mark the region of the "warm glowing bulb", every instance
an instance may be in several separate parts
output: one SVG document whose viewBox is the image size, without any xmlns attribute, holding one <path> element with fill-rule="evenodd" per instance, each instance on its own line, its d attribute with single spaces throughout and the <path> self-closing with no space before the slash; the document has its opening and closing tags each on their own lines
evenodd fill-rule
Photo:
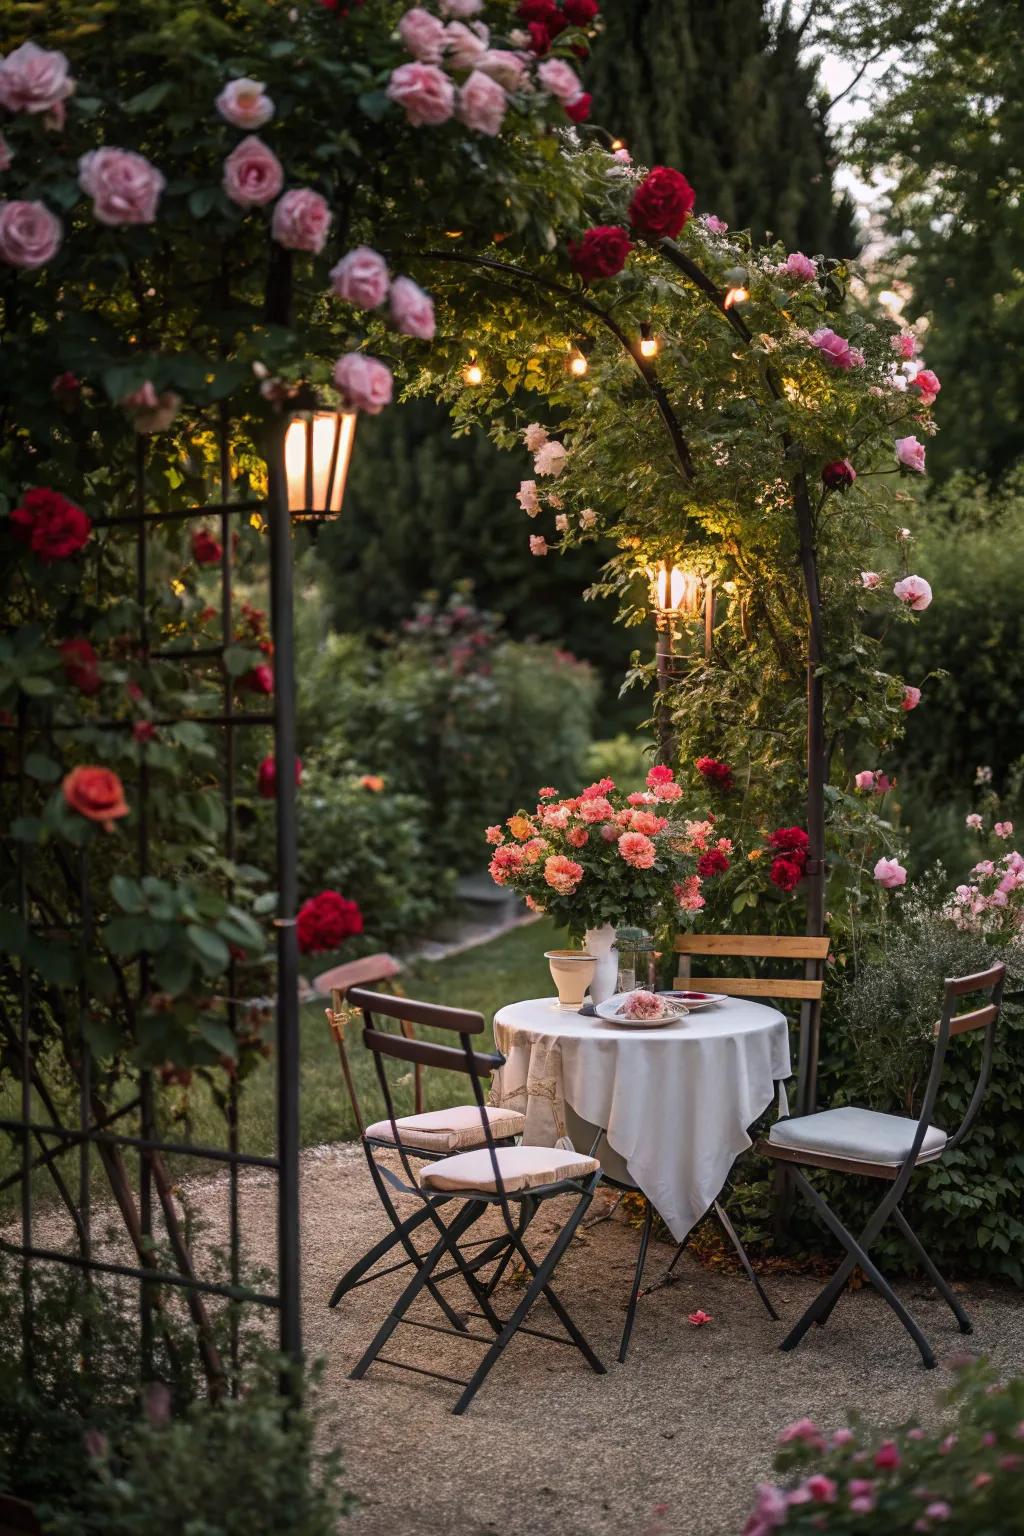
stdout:
<svg viewBox="0 0 1024 1536">
<path fill-rule="evenodd" d="M 480 365 L 474 362 L 468 365 L 464 370 L 463 376 L 466 384 L 472 386 L 477 386 L 481 384 L 483 380 L 483 371 Z"/>
<path fill-rule="evenodd" d="M 727 310 L 731 308 L 736 304 L 744 302 L 749 299 L 749 291 L 743 286 L 728 289 L 723 302 L 723 307 Z"/>
<path fill-rule="evenodd" d="M 659 353 L 659 342 L 656 336 L 643 336 L 640 341 L 640 352 L 643 357 L 649 359 L 654 358 Z"/>
<path fill-rule="evenodd" d="M 610 148 L 613 153 L 626 147 L 625 141 L 620 138 L 616 138 L 611 141 Z"/>
<path fill-rule="evenodd" d="M 294 416 L 286 431 L 284 447 L 285 467 L 290 512 L 335 516 L 340 513 L 353 445 L 357 418 L 354 412 L 315 411 Z"/>
<path fill-rule="evenodd" d="M 661 613 L 693 617 L 699 610 L 702 584 L 701 579 L 695 572 L 673 565 L 669 567 L 663 560 L 652 573 L 653 598 L 656 609 Z"/>
<path fill-rule="evenodd" d="M 587 358 L 581 353 L 576 353 L 571 358 L 569 364 L 570 371 L 574 376 L 579 378 L 586 375 L 589 366 Z"/>
</svg>

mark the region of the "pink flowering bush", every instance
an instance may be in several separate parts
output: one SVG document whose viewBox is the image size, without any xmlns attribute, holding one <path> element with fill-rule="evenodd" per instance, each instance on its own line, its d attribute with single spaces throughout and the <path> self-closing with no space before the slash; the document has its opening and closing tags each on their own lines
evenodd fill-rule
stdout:
<svg viewBox="0 0 1024 1536">
<path fill-rule="evenodd" d="M 804 1418 L 781 1432 L 778 1438 L 775 1482 L 760 1484 L 741 1536 L 772 1536 L 776 1531 L 801 1536 L 822 1532 L 837 1536 L 976 1536 L 989 1532 L 1007 1536 L 1021 1530 L 1021 1481 L 1024 1476 L 1024 1377 L 1002 1382 L 983 1361 L 956 1361 L 957 1381 L 946 1397 L 945 1422 L 937 1429 L 923 1429 L 912 1420 L 885 1435 L 858 1420 L 831 1432 Z"/>
</svg>

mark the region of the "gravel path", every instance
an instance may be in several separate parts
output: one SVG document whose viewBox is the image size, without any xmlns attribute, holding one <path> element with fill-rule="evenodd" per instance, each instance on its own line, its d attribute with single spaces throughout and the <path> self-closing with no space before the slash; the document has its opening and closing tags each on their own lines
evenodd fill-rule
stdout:
<svg viewBox="0 0 1024 1536">
<path fill-rule="evenodd" d="M 843 1297 L 826 1330 L 815 1330 L 795 1353 L 782 1355 L 777 1342 L 820 1285 L 813 1279 L 777 1275 L 766 1282 L 783 1322 L 771 1323 L 744 1278 L 707 1272 L 685 1255 L 678 1268 L 682 1281 L 641 1301 L 628 1363 L 619 1367 L 614 1358 L 637 1245 L 637 1232 L 617 1218 L 594 1227 L 575 1240 L 556 1277 L 557 1289 L 609 1368 L 606 1376 L 593 1375 L 575 1350 L 522 1335 L 514 1341 L 463 1419 L 450 1416 L 457 1388 L 378 1365 L 362 1383 L 346 1379 L 400 1285 L 398 1276 L 361 1289 L 330 1312 L 325 1302 L 339 1274 L 386 1230 L 359 1147 L 339 1144 L 303 1154 L 302 1216 L 306 1351 L 326 1360 L 325 1396 L 358 1508 L 343 1528 L 355 1536 L 739 1536 L 756 1481 L 769 1475 L 773 1442 L 779 1429 L 804 1413 L 833 1428 L 851 1407 L 881 1425 L 937 1417 L 937 1396 L 950 1381 L 948 1370 L 923 1371 L 914 1347 L 885 1304 L 868 1289 Z M 901 1288 L 941 1357 L 969 1343 L 1008 1373 L 1024 1373 L 1024 1297 L 1009 1288 L 975 1285 L 964 1292 L 977 1332 L 963 1341 L 942 1301 L 919 1284 Z M 387 1351 L 459 1378 L 479 1357 L 478 1346 L 419 1329 L 399 1329 Z M 273 1264 L 276 1201 L 265 1174 L 242 1176 L 243 1226 L 251 1259 Z M 189 1184 L 189 1203 L 216 1227 L 224 1219 L 225 1183 L 219 1179 Z M 555 1231 L 558 1207 L 549 1207 L 534 1225 L 536 1250 Z M 653 1243 L 647 1276 L 662 1273 L 673 1250 Z M 698 1306 L 713 1315 L 713 1324 L 694 1329 L 685 1320 Z M 504 1311 L 519 1292 L 514 1280 L 497 1292 Z M 417 1315 L 436 1320 L 431 1303 L 420 1301 Z M 552 1324 L 543 1305 L 533 1318 L 541 1328 Z"/>
</svg>

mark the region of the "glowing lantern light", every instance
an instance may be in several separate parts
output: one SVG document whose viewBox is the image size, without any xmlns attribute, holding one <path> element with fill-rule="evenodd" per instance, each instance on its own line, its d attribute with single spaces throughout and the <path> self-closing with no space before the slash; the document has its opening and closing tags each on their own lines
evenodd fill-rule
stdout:
<svg viewBox="0 0 1024 1536">
<path fill-rule="evenodd" d="M 291 419 L 285 434 L 284 452 L 289 511 L 294 519 L 324 521 L 340 516 L 354 440 L 357 416 L 351 411 L 312 410 L 298 413 Z"/>
</svg>

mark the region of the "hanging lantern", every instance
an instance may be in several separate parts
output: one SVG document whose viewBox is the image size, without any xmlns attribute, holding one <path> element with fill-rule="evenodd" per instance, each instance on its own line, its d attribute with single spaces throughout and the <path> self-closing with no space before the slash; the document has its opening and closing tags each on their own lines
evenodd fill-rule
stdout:
<svg viewBox="0 0 1024 1536">
<path fill-rule="evenodd" d="M 652 604 L 659 615 L 694 619 L 701 611 L 701 604 L 704 582 L 696 572 L 662 561 L 651 572 Z"/>
<path fill-rule="evenodd" d="M 658 337 L 652 333 L 652 328 L 650 323 L 641 323 L 639 348 L 641 356 L 649 361 L 658 355 L 660 344 Z"/>
<path fill-rule="evenodd" d="M 284 452 L 289 511 L 294 521 L 320 522 L 334 519 L 340 516 L 354 439 L 357 418 L 355 412 L 314 409 L 299 412 L 292 417 L 285 434 Z"/>
</svg>

